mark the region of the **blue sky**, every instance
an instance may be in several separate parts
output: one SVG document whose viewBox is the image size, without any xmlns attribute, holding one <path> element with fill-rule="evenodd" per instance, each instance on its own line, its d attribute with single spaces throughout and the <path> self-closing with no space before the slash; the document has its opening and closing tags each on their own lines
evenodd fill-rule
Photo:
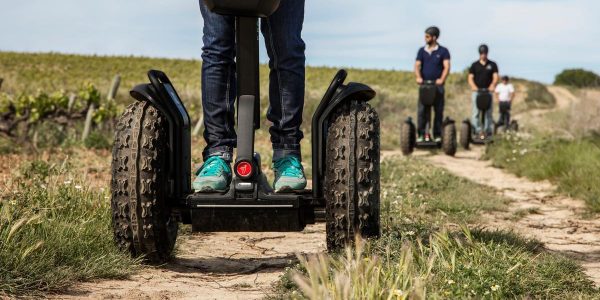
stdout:
<svg viewBox="0 0 600 300">
<path fill-rule="evenodd" d="M 551 82 L 556 74 L 565 68 L 582 67 L 600 73 L 600 0 L 436 0 L 423 1 L 393 0 L 306 0 L 306 16 L 303 36 L 307 46 L 307 60 L 310 65 L 320 65 L 407 70 L 412 67 L 417 48 L 423 44 L 423 30 L 430 25 L 438 25 L 442 30 L 441 43 L 449 48 L 452 54 L 454 70 L 462 70 L 477 58 L 476 48 L 482 41 L 490 45 L 492 59 L 497 61 L 503 74 Z M 200 58 L 202 21 L 196 1 L 168 0 L 111 0 L 93 1 L 71 0 L 26 0 L 18 1 L 0 0 L 0 50 L 27 51 L 48 51 L 91 54 L 141 55 L 159 57 Z"/>
</svg>

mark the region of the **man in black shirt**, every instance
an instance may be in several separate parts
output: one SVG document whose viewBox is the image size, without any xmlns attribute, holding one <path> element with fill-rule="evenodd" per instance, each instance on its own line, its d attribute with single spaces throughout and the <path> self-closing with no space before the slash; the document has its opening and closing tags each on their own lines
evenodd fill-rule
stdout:
<svg viewBox="0 0 600 300">
<path fill-rule="evenodd" d="M 468 82 L 473 92 L 472 97 L 472 123 L 474 127 L 474 132 L 481 133 L 482 131 L 481 127 L 484 126 L 485 133 L 489 136 L 492 136 L 493 124 L 493 118 L 492 114 L 493 110 L 493 105 L 490 105 L 489 109 L 485 112 L 485 124 L 478 124 L 480 123 L 478 115 L 479 111 L 476 104 L 477 94 L 480 89 L 484 89 L 491 93 L 495 92 L 495 87 L 499 80 L 499 71 L 496 63 L 488 59 L 488 55 L 489 49 L 487 45 L 483 44 L 479 48 L 480 57 L 478 61 L 474 62 L 471 66 L 469 70 Z"/>
</svg>

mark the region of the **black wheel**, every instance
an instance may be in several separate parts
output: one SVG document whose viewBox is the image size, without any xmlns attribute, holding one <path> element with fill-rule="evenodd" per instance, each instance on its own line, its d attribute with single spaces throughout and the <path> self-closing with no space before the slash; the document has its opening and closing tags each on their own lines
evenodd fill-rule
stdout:
<svg viewBox="0 0 600 300">
<path fill-rule="evenodd" d="M 416 130 L 414 125 L 411 121 L 407 121 L 401 124 L 400 144 L 402 153 L 406 156 L 411 155 L 414 150 L 416 142 Z"/>
<path fill-rule="evenodd" d="M 163 171 L 167 162 L 166 143 L 166 134 L 164 130 L 168 127 L 165 119 L 157 109 L 147 102 L 135 102 L 129 106 L 121 117 L 116 127 L 115 138 L 113 149 L 111 192 L 112 221 L 115 239 L 118 247 L 136 257 L 141 256 L 153 263 L 161 263 L 166 261 L 170 258 L 177 236 L 178 224 L 172 213 L 165 194 L 167 185 L 166 177 Z"/>
<path fill-rule="evenodd" d="M 365 101 L 351 101 L 338 107 L 329 119 L 329 127 L 327 131 L 327 143 L 325 181 L 324 189 L 326 200 L 326 225 L 327 245 L 328 251 L 336 251 L 351 243 L 357 234 L 364 238 L 377 238 L 380 233 L 380 133 L 378 114 Z"/>
<path fill-rule="evenodd" d="M 463 149 L 468 150 L 470 145 L 471 134 L 471 127 L 469 123 L 464 121 L 461 125 L 460 144 L 463 148 Z"/>
<path fill-rule="evenodd" d="M 453 122 L 445 125 L 443 129 L 442 145 L 442 149 L 445 154 L 450 156 L 454 156 L 457 150 L 457 138 L 456 127 L 454 123 Z"/>
</svg>

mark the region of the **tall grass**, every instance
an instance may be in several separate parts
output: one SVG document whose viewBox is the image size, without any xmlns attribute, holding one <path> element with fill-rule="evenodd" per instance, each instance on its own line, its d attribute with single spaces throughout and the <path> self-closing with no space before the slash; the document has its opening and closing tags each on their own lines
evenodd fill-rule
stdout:
<svg viewBox="0 0 600 300">
<path fill-rule="evenodd" d="M 572 140 L 558 139 L 548 137 L 524 138 L 518 135 L 508 134 L 487 148 L 487 157 L 492 159 L 495 166 L 504 168 L 520 176 L 524 176 L 536 180 L 543 180 L 547 179 L 558 185 L 560 191 L 572 196 L 585 200 L 592 211 L 600 213 L 600 187 L 597 180 L 600 175 L 600 136 L 594 135 L 586 137 L 579 137 Z"/>
<path fill-rule="evenodd" d="M 290 269 L 282 278 L 278 287 L 279 293 L 273 298 L 320 299 L 469 299 L 539 298 L 544 299 L 593 298 L 597 291 L 580 266 L 570 260 L 559 255 L 547 253 L 539 242 L 522 238 L 511 232 L 491 230 L 474 226 L 482 212 L 503 209 L 506 202 L 492 190 L 456 177 L 420 161 L 411 159 L 394 159 L 383 164 L 383 203 L 382 218 L 384 222 L 381 239 L 364 242 L 358 241 L 357 247 L 347 249 L 342 253 L 334 255 L 299 256 L 299 265 Z"/>
<path fill-rule="evenodd" d="M 334 258 L 323 255 L 299 258 L 303 270 L 289 273 L 300 289 L 291 297 L 315 299 L 444 299 L 487 298 L 495 299 L 535 297 L 560 299 L 564 297 L 575 298 L 591 298 L 595 290 L 578 265 L 568 259 L 546 253 L 539 253 L 528 248 L 528 241 L 516 238 L 510 233 L 503 232 L 481 233 L 463 228 L 461 232 L 436 231 L 425 239 L 389 234 L 378 241 L 346 249 L 345 253 Z"/>
<path fill-rule="evenodd" d="M 126 254 L 119 252 L 114 245 L 110 223 L 110 208 L 107 191 L 87 189 L 85 183 L 72 178 L 66 165 L 54 165 L 41 161 L 33 161 L 22 168 L 20 174 L 6 190 L 1 191 L 0 210 L 0 294 L 17 295 L 34 295 L 43 292 L 61 289 L 76 281 L 97 278 L 122 278 L 138 269 L 138 261 L 132 259 Z"/>
</svg>

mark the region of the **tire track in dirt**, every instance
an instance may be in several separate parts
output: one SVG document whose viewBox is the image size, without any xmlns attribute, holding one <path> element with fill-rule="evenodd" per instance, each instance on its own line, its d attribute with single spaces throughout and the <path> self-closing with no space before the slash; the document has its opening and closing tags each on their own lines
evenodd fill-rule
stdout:
<svg viewBox="0 0 600 300">
<path fill-rule="evenodd" d="M 285 268 L 296 262 L 296 253 L 316 253 L 325 251 L 325 224 L 308 225 L 304 232 L 282 233 L 198 233 L 182 235 L 178 238 L 176 255 L 173 261 L 161 267 L 146 267 L 137 274 L 126 280 L 109 280 L 81 283 L 59 295 L 48 295 L 52 299 L 260 299 L 273 292 L 273 285 L 283 273 Z"/>
</svg>

